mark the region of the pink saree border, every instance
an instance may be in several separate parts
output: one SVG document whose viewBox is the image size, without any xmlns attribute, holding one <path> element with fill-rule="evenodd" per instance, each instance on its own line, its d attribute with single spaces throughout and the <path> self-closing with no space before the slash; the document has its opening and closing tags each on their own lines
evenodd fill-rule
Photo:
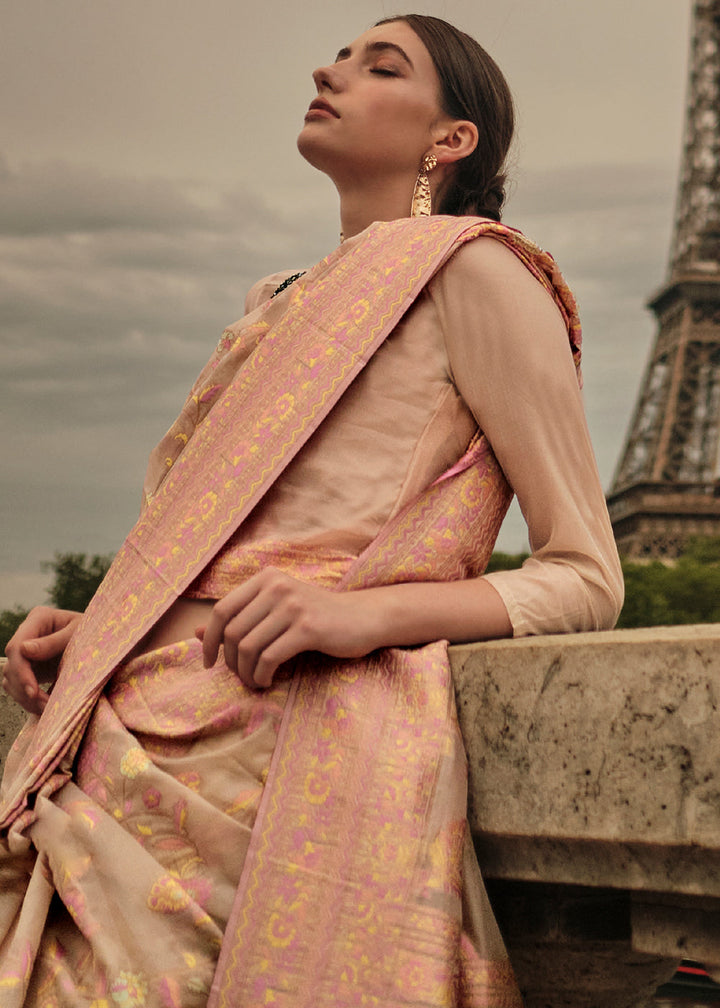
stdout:
<svg viewBox="0 0 720 1008">
<path fill-rule="evenodd" d="M 364 707 L 379 723 L 387 716 L 388 696 L 403 675 L 416 678 L 435 705 L 451 679 L 445 641 L 406 653 L 391 649 L 363 660 L 336 666 L 334 683 L 327 668 L 318 676 L 307 661 L 299 660 L 245 864 L 216 971 L 208 1008 L 228 1008 L 240 1004 L 269 1004 L 297 1008 L 323 1005 L 400 1004 L 412 988 L 423 1003 L 454 1004 L 516 1008 L 521 1004 L 508 960 L 484 960 L 445 915 L 432 913 L 423 948 L 410 954 L 411 970 L 394 958 L 394 974 L 386 973 L 384 982 L 368 975 L 360 986 L 344 983 L 369 949 L 375 962 L 383 958 L 383 945 L 346 921 L 345 928 L 353 933 L 351 960 L 343 960 L 332 929 L 318 929 L 324 906 L 342 901 L 347 878 L 363 872 L 359 857 L 343 856 L 341 871 L 337 848 L 330 848 L 333 870 L 328 870 L 328 847 L 323 848 L 323 883 L 308 872 L 304 886 L 288 882 L 301 870 L 293 815 L 304 818 L 298 799 L 322 752 L 327 756 L 326 741 L 339 733 L 334 696 L 343 690 L 343 668 L 362 680 L 384 655 L 394 671 L 379 694 L 374 681 L 356 685 Z M 462 458 L 385 527 L 343 578 L 340 588 L 353 589 L 372 584 L 418 579 L 446 579 L 480 573 L 484 569 L 512 494 L 486 438 L 479 434 Z M 574 302 L 551 260 L 533 255 L 521 235 L 503 233 L 503 239 L 553 295 L 564 315 L 575 359 L 579 365 L 580 333 Z M 380 900 L 374 907 L 374 923 L 386 939 L 389 932 L 400 935 L 393 910 Z M 311 928 L 315 946 L 333 950 L 332 989 L 326 990 L 332 967 L 314 956 L 306 940 L 293 947 L 302 928 Z M 376 826 L 355 821 L 352 846 L 367 849 Z M 357 763 L 351 789 L 363 790 L 366 763 L 380 755 L 374 745 Z M 403 906 L 420 931 L 427 911 L 415 903 Z M 404 887 L 392 864 L 381 865 L 391 890 Z M 459 869 L 459 854 L 448 849 L 445 884 Z M 402 714 L 396 727 L 399 736 L 416 718 L 398 700 Z M 451 700 L 442 731 L 457 731 Z M 332 826 L 340 833 L 343 819 L 341 799 Z M 296 910 L 320 896 L 313 915 Z M 421 747 L 430 762 L 438 756 L 428 755 L 429 735 L 424 731 Z M 282 936 L 274 943 L 273 926 L 281 927 Z M 372 888 L 366 864 L 363 886 Z M 423 818 L 416 806 L 410 818 Z M 285 857 L 285 867 L 278 872 L 278 860 Z M 402 842 L 413 842 L 406 829 Z M 441 666 L 445 681 L 436 679 Z M 427 661 L 432 648 L 441 649 Z"/>
<path fill-rule="evenodd" d="M 61 673 L 29 747 L 26 765 L 6 790 L 0 817 L 0 828 L 6 828 L 26 806 L 28 793 L 39 788 L 62 763 L 66 768 L 97 697 L 114 669 L 217 552 L 310 436 L 395 325 L 428 280 L 461 243 L 481 235 L 492 235 L 510 246 L 548 288 L 554 267 L 553 260 L 512 228 L 483 219 L 434 217 L 381 223 L 370 226 L 363 240 L 345 252 L 342 246 L 298 281 L 288 309 L 276 326 L 271 327 L 191 437 L 118 554 L 65 655 Z"/>
<path fill-rule="evenodd" d="M 559 289 L 553 260 L 517 232 L 493 222 L 437 218 L 375 226 L 351 257 L 339 250 L 312 271 L 294 293 L 287 314 L 265 336 L 189 440 L 125 544 L 66 659 L 65 670 L 33 741 L 33 758 L 13 785 L 1 824 L 19 827 L 33 812 L 23 812 L 29 790 L 60 786 L 97 695 L 118 663 L 213 556 L 324 418 L 430 277 L 465 240 L 489 234 L 506 243 L 555 297 L 568 323 L 574 353 L 580 352 L 574 302 Z M 278 972 L 268 973 L 261 943 L 270 936 L 282 950 L 291 946 L 287 928 L 301 928 L 308 914 L 300 869 L 315 873 L 312 838 L 298 850 L 292 815 L 282 802 L 289 793 L 317 807 L 324 784 L 335 785 L 352 714 L 359 726 L 358 759 L 343 768 L 351 794 L 362 791 L 381 741 L 360 722 L 393 723 L 390 746 L 403 745 L 408 760 L 394 767 L 393 787 L 416 796 L 405 822 L 408 805 L 385 801 L 384 784 L 375 780 L 378 816 L 351 834 L 369 849 L 378 828 L 389 826 L 402 839 L 404 860 L 390 865 L 391 885 L 404 886 L 407 872 L 417 885 L 450 900 L 458 895 L 458 839 L 464 826 L 464 796 L 451 814 L 438 856 L 444 864 L 430 880 L 425 822 L 446 752 L 458 738 L 444 641 L 418 650 L 387 649 L 354 664 L 301 656 L 293 682 L 210 997 L 209 1008 L 242 1004 L 331 1005 L 364 1003 L 357 993 L 376 983 L 369 972 L 359 988 L 351 973 L 382 949 L 363 930 L 346 929 L 334 951 L 345 991 L 341 1001 L 334 988 L 321 1003 L 316 985 L 327 973 L 316 948 L 313 969 L 298 971 L 290 958 L 282 991 Z M 443 580 L 480 572 L 512 494 L 485 438 L 478 437 L 463 458 L 381 533 L 342 581 L 345 588 L 416 578 Z M 458 921 L 416 895 L 399 909 L 387 895 L 387 862 L 378 873 L 373 858 L 335 844 L 332 891 L 342 891 L 349 871 L 359 891 L 374 893 L 374 909 L 388 934 L 402 934 L 408 915 L 416 937 L 384 965 L 385 989 L 433 992 L 434 1003 L 453 1003 L 461 935 Z M 300 385 L 309 392 L 300 414 L 284 398 Z M 241 418 L 258 386 L 265 400 L 242 426 Z M 296 867 L 290 872 L 277 862 L 278 836 Z M 331 811 L 325 828 L 359 821 Z M 285 337 L 302 328 L 289 363 Z M 503 985 L 494 1004 L 516 1004 Z M 327 901 L 329 889 L 316 885 L 310 897 Z M 333 917 L 322 921 L 326 939 L 334 933 Z M 487 962 L 485 966 L 500 977 L 506 965 Z M 380 298 L 376 286 L 382 272 L 386 282 Z M 324 361 L 319 349 L 333 348 Z"/>
<path fill-rule="evenodd" d="M 439 642 L 414 651 L 386 649 L 361 662 L 303 661 L 295 692 L 264 805 L 228 928 L 207 1008 L 268 1004 L 307 1008 L 333 1005 L 400 1004 L 400 989 L 435 995 L 430 1003 L 447 1004 L 456 983 L 454 963 L 460 948 L 460 918 L 437 907 L 430 893 L 459 907 L 459 881 L 428 867 L 428 827 L 449 747 L 459 743 L 445 643 Z M 464 837 L 465 788 L 459 784 L 444 842 L 450 844 L 449 864 L 460 854 Z"/>
<path fill-rule="evenodd" d="M 315 944 L 334 949 L 333 967 L 313 955 L 305 941 L 293 942 L 289 953 L 272 929 L 295 935 L 306 926 L 316 932 L 325 903 L 348 903 L 348 879 L 362 880 L 364 906 L 373 892 L 373 926 L 402 947 L 382 976 L 365 977 L 377 1004 L 400 1004 L 398 984 L 411 989 L 414 977 L 424 994 L 434 990 L 434 1004 L 452 1004 L 460 973 L 467 994 L 471 975 L 482 998 L 491 988 L 491 972 L 499 994 L 493 1005 L 518 1006 L 508 963 L 478 962 L 477 954 L 467 947 L 463 958 L 459 918 L 424 906 L 423 901 L 386 862 L 377 878 L 363 856 L 323 845 L 323 882 L 318 886 L 311 863 L 304 867 L 297 847 L 303 843 L 298 821 L 313 823 L 312 797 L 307 797 L 307 780 L 321 775 L 321 767 L 343 762 L 346 745 L 353 751 L 340 788 L 331 769 L 323 783 L 337 808 L 323 813 L 331 818 L 333 835 L 348 827 L 340 793 L 368 790 L 368 766 L 376 760 L 393 762 L 377 739 L 350 729 L 353 705 L 380 727 L 392 716 L 392 743 L 410 754 L 406 776 L 395 781 L 399 801 L 423 791 L 419 781 L 431 765 L 436 779 L 444 752 L 458 736 L 445 641 L 417 650 L 386 649 L 363 660 L 341 663 L 325 658 L 299 658 L 249 847 L 218 962 L 208 1008 L 230 1008 L 239 1004 L 275 1004 L 292 1008 L 355 1004 L 351 986 L 342 981 L 372 948 L 374 961 L 383 951 L 368 930 L 343 918 L 343 926 L 353 937 L 337 948 L 338 918 L 323 922 L 324 935 L 314 934 Z M 485 566 L 512 494 L 486 439 L 478 436 L 460 460 L 387 525 L 347 572 L 339 587 L 346 589 L 419 577 L 438 580 L 467 576 L 472 563 Z M 426 852 L 427 797 L 408 811 L 415 828 L 407 829 L 407 809 L 392 825 L 393 834 L 412 854 L 415 875 Z M 350 816 L 353 844 L 361 851 L 372 848 L 377 830 L 389 825 L 377 811 L 383 807 L 382 788 L 362 798 L 375 803 L 370 816 Z M 460 849 L 452 846 L 452 831 L 465 823 L 465 784 L 461 784 L 462 798 L 448 824 L 446 883 L 459 872 Z M 382 890 L 408 892 L 406 909 L 424 939 L 416 948 L 405 933 L 392 898 L 389 902 Z M 293 887 L 276 867 L 283 856 L 289 875 L 305 871 L 305 881 Z M 294 911 L 307 901 L 314 902 L 314 915 Z M 331 994 L 324 1001 L 317 991 L 331 983 Z M 486 1004 L 479 996 L 466 1004 Z M 282 924 L 278 908 L 284 899 Z"/>
<path fill-rule="evenodd" d="M 425 284 L 460 242 L 484 229 L 486 224 L 455 218 L 378 223 L 369 228 L 363 241 L 344 251 L 342 246 L 298 281 L 288 309 L 277 325 L 271 327 L 192 436 L 120 550 L 64 657 L 61 673 L 29 747 L 26 765 L 5 793 L 0 828 L 6 828 L 26 806 L 28 793 L 40 787 L 64 757 L 72 758 L 70 743 L 89 716 L 95 700 L 114 669 L 212 558 L 304 444 L 399 320 Z"/>
</svg>

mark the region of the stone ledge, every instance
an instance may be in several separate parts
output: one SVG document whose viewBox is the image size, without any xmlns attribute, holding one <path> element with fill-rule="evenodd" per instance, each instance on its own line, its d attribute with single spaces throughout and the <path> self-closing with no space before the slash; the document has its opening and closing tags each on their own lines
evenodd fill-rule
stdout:
<svg viewBox="0 0 720 1008">
<path fill-rule="evenodd" d="M 0 771 L 1 773 L 8 752 L 16 736 L 24 724 L 28 714 L 0 688 Z"/>
<path fill-rule="evenodd" d="M 469 759 L 469 818 L 481 864 L 496 906 L 527 1005 L 617 1006 L 645 1003 L 648 990 L 682 958 L 701 958 L 717 975 L 720 950 L 720 626 L 701 625 L 490 642 L 451 648 L 459 717 Z M 623 925 L 597 939 L 563 931 L 567 906 L 578 906 L 582 897 L 591 915 L 601 906 L 623 906 Z M 534 991 L 552 943 L 573 954 L 565 990 L 558 975 L 553 999 Z M 559 923 L 552 937 L 539 938 L 529 921 L 548 912 L 541 907 L 555 906 Z M 590 981 L 593 969 L 609 956 L 616 964 L 612 991 Z M 572 975 L 585 956 L 588 965 L 580 988 L 573 987 Z M 624 985 L 628 999 L 619 996 Z"/>
<path fill-rule="evenodd" d="M 527 853 L 527 840 L 541 838 L 551 874 L 563 874 L 555 843 L 571 843 L 586 851 L 588 843 L 610 845 L 615 849 L 608 866 L 594 865 L 591 871 L 608 875 L 601 884 L 614 881 L 633 888 L 646 886 L 646 866 L 658 846 L 668 851 L 667 884 L 672 891 L 720 895 L 720 746 L 720 624 L 531 638 L 451 648 L 459 716 L 470 767 L 470 824 L 485 841 L 494 836 Z M 687 859 L 687 872 L 677 864 L 678 858 Z M 712 861 L 715 871 L 703 870 Z"/>
</svg>

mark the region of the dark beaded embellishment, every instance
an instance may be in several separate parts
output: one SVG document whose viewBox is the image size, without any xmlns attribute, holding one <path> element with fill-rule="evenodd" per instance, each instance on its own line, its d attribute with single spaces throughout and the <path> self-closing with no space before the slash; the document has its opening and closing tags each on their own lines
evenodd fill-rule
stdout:
<svg viewBox="0 0 720 1008">
<path fill-rule="evenodd" d="M 276 289 L 271 296 L 272 299 L 283 291 L 299 278 L 304 275 L 306 271 L 301 271 L 290 276 L 283 281 Z"/>
</svg>

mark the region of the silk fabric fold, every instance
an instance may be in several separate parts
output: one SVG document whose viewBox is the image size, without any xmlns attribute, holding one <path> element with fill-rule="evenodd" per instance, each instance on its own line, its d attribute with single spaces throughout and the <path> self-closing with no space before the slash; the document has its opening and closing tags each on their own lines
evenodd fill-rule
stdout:
<svg viewBox="0 0 720 1008">
<path fill-rule="evenodd" d="M 170 741 L 186 732 L 179 687 L 189 660 L 205 710 L 217 685 L 218 670 L 202 675 L 195 653 L 158 659 L 172 710 L 163 720 L 160 694 L 142 697 L 149 721 L 139 728 L 120 699 L 131 695 L 146 657 L 121 663 L 156 620 L 202 571 L 320 423 L 433 274 L 463 242 L 486 234 L 505 242 L 554 296 L 567 322 L 571 343 L 579 358 L 579 328 L 573 302 L 551 259 L 511 228 L 472 219 L 436 218 L 376 225 L 349 254 L 340 249 L 297 281 L 287 310 L 270 325 L 271 305 L 228 330 L 179 417 L 150 462 L 147 503 L 73 640 L 46 713 L 22 738 L 8 766 L 2 815 L 12 867 L 4 914 L 8 930 L 0 957 L 0 988 L 16 994 L 47 981 L 67 969 L 67 990 L 74 982 L 67 955 L 37 934 L 38 912 L 22 911 L 23 870 L 42 907 L 57 889 L 71 914 L 88 929 L 81 887 L 74 907 L 74 878 L 91 871 L 94 829 L 109 829 L 111 816 L 142 850 L 155 843 L 153 797 L 173 790 L 142 781 L 162 763 L 145 749 L 160 726 Z M 192 857 L 160 875 L 149 867 L 143 905 L 151 911 L 178 905 L 178 933 L 194 928 L 222 949 L 209 1004 L 220 1005 L 518 1005 L 518 995 L 491 917 L 483 939 L 468 924 L 462 888 L 480 884 L 462 876 L 474 870 L 466 848 L 464 760 L 455 717 L 446 647 L 443 643 L 404 651 L 390 649 L 356 662 L 334 662 L 321 656 L 300 656 L 292 683 L 281 677 L 282 704 L 269 715 L 260 694 L 243 695 L 241 708 L 257 706 L 254 731 L 279 733 L 268 764 L 258 769 L 247 856 L 239 859 L 234 902 L 212 916 L 204 902 L 191 899 Z M 476 575 L 484 569 L 512 492 L 481 433 L 460 461 L 391 522 L 345 572 L 338 590 L 409 580 L 445 580 Z M 94 981 L 94 1005 L 184 1005 L 208 999 L 208 968 L 192 942 L 161 981 L 106 949 Z M 50 827 L 62 809 L 83 837 L 68 865 Z M 90 745 L 100 737 L 108 752 L 104 798 L 99 796 Z M 223 749 L 239 732 L 236 705 L 215 741 Z M 235 829 L 234 806 L 224 791 L 217 803 Z M 92 940 L 74 952 L 85 966 L 97 954 Z M 125 806 L 108 799 L 108 785 L 128 790 Z M 215 737 L 211 718 L 191 731 Z M 40 866 L 33 864 L 32 844 L 42 852 Z M 178 844 L 183 822 L 170 833 Z"/>
</svg>

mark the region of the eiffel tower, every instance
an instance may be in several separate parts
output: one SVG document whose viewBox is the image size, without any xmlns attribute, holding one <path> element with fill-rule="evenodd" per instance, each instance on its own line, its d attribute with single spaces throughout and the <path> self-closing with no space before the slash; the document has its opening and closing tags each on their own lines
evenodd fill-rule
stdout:
<svg viewBox="0 0 720 1008">
<path fill-rule="evenodd" d="M 672 559 L 681 553 L 689 535 L 720 535 L 720 0 L 695 0 L 693 7 L 688 94 L 680 176 L 667 281 L 647 305 L 657 317 L 658 329 L 621 459 L 607 500 L 619 552 L 630 558 Z"/>
</svg>

